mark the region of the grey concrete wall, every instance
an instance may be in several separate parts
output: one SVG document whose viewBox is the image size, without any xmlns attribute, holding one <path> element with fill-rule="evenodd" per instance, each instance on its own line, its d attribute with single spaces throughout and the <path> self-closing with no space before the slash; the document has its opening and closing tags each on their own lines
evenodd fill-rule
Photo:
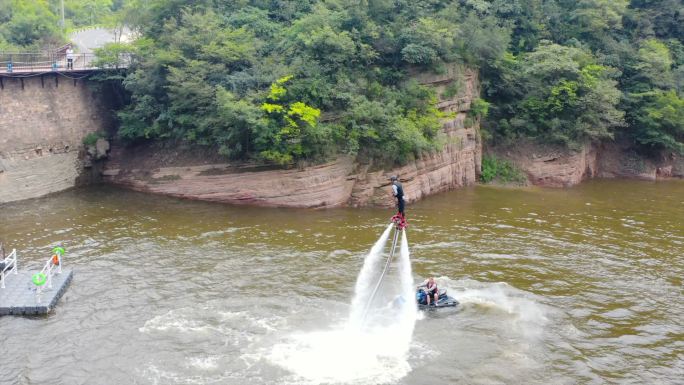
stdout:
<svg viewBox="0 0 684 385">
<path fill-rule="evenodd" d="M 57 74 L 46 75 L 26 78 L 2 78 L 2 87 L 0 87 L 0 203 L 39 197 L 75 186 L 79 177 L 84 171 L 82 139 L 89 133 L 98 131 L 105 132 L 111 122 L 109 110 L 103 102 L 106 96 L 98 94 L 89 88 L 85 80 L 73 80 Z"/>
</svg>

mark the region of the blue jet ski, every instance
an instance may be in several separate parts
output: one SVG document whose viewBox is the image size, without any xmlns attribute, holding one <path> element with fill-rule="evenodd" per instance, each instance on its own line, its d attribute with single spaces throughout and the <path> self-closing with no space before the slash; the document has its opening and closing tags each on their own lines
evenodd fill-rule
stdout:
<svg viewBox="0 0 684 385">
<path fill-rule="evenodd" d="M 446 307 L 456 307 L 459 303 L 456 299 L 452 297 L 447 295 L 446 290 L 440 290 L 438 300 L 436 304 L 432 300 L 430 306 L 427 305 L 427 294 L 423 288 L 418 288 L 416 294 L 416 298 L 419 309 L 423 310 L 428 309 Z"/>
</svg>

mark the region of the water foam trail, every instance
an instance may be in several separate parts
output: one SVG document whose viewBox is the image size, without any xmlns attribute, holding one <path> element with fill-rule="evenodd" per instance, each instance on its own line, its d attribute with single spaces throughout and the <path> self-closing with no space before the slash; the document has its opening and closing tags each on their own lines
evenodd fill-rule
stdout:
<svg viewBox="0 0 684 385">
<path fill-rule="evenodd" d="M 383 249 L 386 244 L 393 226 L 393 224 L 389 224 L 388 226 L 366 257 L 362 268 L 357 279 L 355 287 L 355 294 L 351 306 L 349 322 L 349 327 L 358 330 L 363 326 L 363 314 L 369 300 L 369 296 L 377 278 L 379 266 L 378 262 L 380 261 Z"/>
<path fill-rule="evenodd" d="M 548 321 L 547 314 L 548 310 L 531 294 L 517 289 L 503 282 L 495 283 L 480 282 L 472 280 L 464 280 L 454 281 L 442 276 L 439 280 L 441 285 L 448 288 L 449 292 L 458 299 L 462 306 L 469 307 L 473 306 L 506 314 L 500 320 L 510 322 L 509 328 L 519 334 L 530 340 L 536 339 L 542 336 L 544 328 Z M 494 319 L 495 314 L 489 314 L 490 320 Z"/>
</svg>

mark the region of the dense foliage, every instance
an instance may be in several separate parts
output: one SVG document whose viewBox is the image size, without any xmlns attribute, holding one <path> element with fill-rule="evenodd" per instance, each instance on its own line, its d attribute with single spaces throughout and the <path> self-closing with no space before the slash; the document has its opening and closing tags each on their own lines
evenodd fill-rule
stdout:
<svg viewBox="0 0 684 385">
<path fill-rule="evenodd" d="M 435 92 L 411 80 L 411 72 L 443 72 L 449 63 L 460 63 L 479 69 L 483 92 L 467 119 L 483 119 L 483 134 L 493 143 L 508 143 L 523 138 L 575 148 L 591 141 L 628 139 L 638 151 L 684 151 L 684 0 L 250 0 L 72 0 L 67 0 L 72 25 L 92 24 L 117 14 L 142 36 L 130 47 L 117 45 L 101 51 L 103 63 L 125 49 L 134 53 L 134 61 L 123 82 L 131 102 L 119 112 L 121 137 L 127 140 L 179 139 L 216 147 L 226 156 L 284 163 L 344 153 L 397 163 L 441 146 L 440 121 L 445 117 L 435 108 Z M 56 34 L 55 1 L 0 0 L 0 44 L 27 45 Z M 451 84 L 441 96 L 458 94 L 458 84 Z"/>
<path fill-rule="evenodd" d="M 530 137 L 546 142 L 556 142 L 575 147 L 587 141 L 618 137 L 631 140 L 637 150 L 651 152 L 665 150 L 684 152 L 684 121 L 682 109 L 684 66 L 684 2 L 680 0 L 631 0 L 531 1 L 518 0 L 513 13 L 491 1 L 487 14 L 507 13 L 515 26 L 510 53 L 488 65 L 495 67 L 489 73 L 486 95 L 494 104 L 486 125 L 487 132 L 495 142 L 509 142 L 520 137 Z"/>
<path fill-rule="evenodd" d="M 64 6 L 64 25 L 61 24 L 62 8 L 62 0 L 0 0 L 0 51 L 28 51 L 53 47 L 66 43 L 65 32 L 75 28 L 98 25 L 110 25 L 120 20 L 121 16 L 120 12 L 126 0 L 63 0 Z"/>
<path fill-rule="evenodd" d="M 283 164 L 302 159 L 322 159 L 331 154 L 346 153 L 392 162 L 407 160 L 422 152 L 440 147 L 440 123 L 444 115 L 436 109 L 436 96 L 432 90 L 409 79 L 408 68 L 439 69 L 444 62 L 458 60 L 466 49 L 458 45 L 460 31 L 453 28 L 465 15 L 444 11 L 439 20 L 427 17 L 438 10 L 435 6 L 403 5 L 399 14 L 392 12 L 395 6 L 391 3 L 297 1 L 227 2 L 200 1 L 188 6 L 186 2 L 150 1 L 143 13 L 137 6 L 131 19 L 144 35 L 133 47 L 139 60 L 124 82 L 131 94 L 133 103 L 119 114 L 122 122 L 120 137 L 132 140 L 143 138 L 179 138 L 219 147 L 220 152 L 233 157 L 259 159 Z"/>
</svg>

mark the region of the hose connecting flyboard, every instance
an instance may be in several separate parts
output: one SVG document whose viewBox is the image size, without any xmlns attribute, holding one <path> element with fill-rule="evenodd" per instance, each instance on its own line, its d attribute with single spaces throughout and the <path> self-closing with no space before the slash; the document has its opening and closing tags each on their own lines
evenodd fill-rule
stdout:
<svg viewBox="0 0 684 385">
<path fill-rule="evenodd" d="M 362 319 L 365 322 L 368 312 L 376 294 L 378 290 L 382 283 L 384 276 L 388 270 L 394 255 L 398 241 L 399 233 L 404 230 L 397 227 L 395 227 L 394 236 L 388 259 L 377 283 L 371 294 L 370 298 L 365 307 Z"/>
</svg>

